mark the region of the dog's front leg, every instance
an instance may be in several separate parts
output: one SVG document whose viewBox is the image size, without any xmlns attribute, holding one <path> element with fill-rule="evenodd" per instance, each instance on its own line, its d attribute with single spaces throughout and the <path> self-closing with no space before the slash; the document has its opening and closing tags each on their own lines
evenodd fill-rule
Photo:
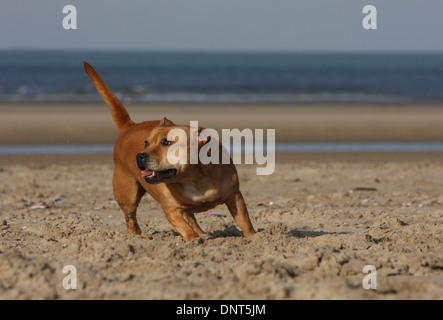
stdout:
<svg viewBox="0 0 443 320">
<path fill-rule="evenodd" d="M 199 237 L 199 234 L 193 229 L 192 224 L 194 220 L 196 224 L 195 218 L 190 220 L 189 223 L 185 220 L 185 216 L 187 218 L 191 217 L 182 209 L 180 208 L 167 207 L 163 207 L 167 220 L 171 223 L 174 229 L 183 236 L 186 241 L 190 241 L 195 238 Z"/>
<path fill-rule="evenodd" d="M 114 195 L 116 200 L 124 214 L 126 224 L 128 233 L 138 235 L 142 233 L 136 219 L 137 208 L 139 204 L 141 199 L 145 193 L 145 191 L 133 176 L 132 176 L 125 171 L 118 167 L 117 166 L 114 172 L 113 181 Z"/>
<path fill-rule="evenodd" d="M 186 222 L 191 226 L 194 231 L 196 231 L 199 236 L 205 233 L 204 232 L 199 226 L 194 214 L 186 213 L 184 213 L 184 217 Z"/>
<path fill-rule="evenodd" d="M 249 237 L 255 234 L 255 231 L 250 220 L 246 205 L 243 197 L 240 191 L 237 191 L 225 200 L 225 204 L 227 205 L 228 209 L 233 217 L 235 221 L 240 227 L 245 237 Z"/>
</svg>

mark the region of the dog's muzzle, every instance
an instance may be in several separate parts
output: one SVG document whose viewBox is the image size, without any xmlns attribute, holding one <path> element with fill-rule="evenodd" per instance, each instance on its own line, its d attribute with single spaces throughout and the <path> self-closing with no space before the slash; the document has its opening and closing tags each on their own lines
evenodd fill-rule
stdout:
<svg viewBox="0 0 443 320">
<path fill-rule="evenodd" d="M 149 170 L 148 165 L 149 155 L 146 153 L 139 153 L 136 157 L 137 166 L 141 171 L 141 176 L 147 183 L 152 184 L 156 184 L 168 179 L 178 174 L 178 170 L 174 168 L 160 171 Z"/>
<path fill-rule="evenodd" d="M 137 154 L 136 159 L 137 167 L 141 170 L 146 170 L 146 165 L 148 158 L 149 160 L 149 156 L 146 152 Z"/>
</svg>

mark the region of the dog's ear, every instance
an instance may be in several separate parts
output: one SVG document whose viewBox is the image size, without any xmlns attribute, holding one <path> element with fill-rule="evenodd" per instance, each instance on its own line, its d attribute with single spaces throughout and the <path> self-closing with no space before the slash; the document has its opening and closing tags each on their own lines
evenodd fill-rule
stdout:
<svg viewBox="0 0 443 320">
<path fill-rule="evenodd" d="M 196 140 L 199 150 L 200 148 L 200 147 L 204 145 L 210 141 L 211 137 L 207 135 L 207 134 L 204 130 L 206 129 L 202 127 L 198 127 L 198 130 L 194 130 L 190 132 L 191 139 L 193 139 L 194 143 Z"/>
<path fill-rule="evenodd" d="M 210 140 L 211 142 L 211 136 L 206 133 L 208 132 L 202 131 L 206 129 L 204 128 L 199 127 L 199 133 L 198 150 L 202 149 L 201 148 L 201 147 L 208 143 Z M 207 156 L 210 157 L 212 153 L 210 148 L 207 152 Z"/>
<path fill-rule="evenodd" d="M 163 117 L 162 121 L 161 119 L 159 125 L 167 125 L 165 126 L 173 125 L 173 122 L 168 119 L 165 117 Z"/>
<path fill-rule="evenodd" d="M 206 129 L 205 128 L 199 127 L 199 128 L 198 132 L 199 136 L 198 146 L 199 148 L 207 143 L 211 140 L 211 136 L 207 135 L 208 134 L 204 131 L 202 131 Z"/>
<path fill-rule="evenodd" d="M 201 147 L 208 143 L 210 140 L 211 142 L 211 136 L 207 133 L 203 127 L 198 127 L 198 130 L 190 130 L 190 134 L 191 144 L 195 142 L 198 147 L 199 152 L 201 148 Z M 208 152 L 208 156 L 211 156 L 211 151 L 209 148 Z"/>
</svg>

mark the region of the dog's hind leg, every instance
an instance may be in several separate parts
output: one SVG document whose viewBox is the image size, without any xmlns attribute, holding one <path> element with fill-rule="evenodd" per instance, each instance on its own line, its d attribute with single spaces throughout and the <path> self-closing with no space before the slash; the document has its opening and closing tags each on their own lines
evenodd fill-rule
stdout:
<svg viewBox="0 0 443 320">
<path fill-rule="evenodd" d="M 116 167 L 114 174 L 113 180 L 114 194 L 116 200 L 124 214 L 125 219 L 128 233 L 131 234 L 141 234 L 141 231 L 137 221 L 136 215 L 137 209 L 141 199 L 146 192 L 136 179 L 134 177 L 123 170 Z"/>
</svg>

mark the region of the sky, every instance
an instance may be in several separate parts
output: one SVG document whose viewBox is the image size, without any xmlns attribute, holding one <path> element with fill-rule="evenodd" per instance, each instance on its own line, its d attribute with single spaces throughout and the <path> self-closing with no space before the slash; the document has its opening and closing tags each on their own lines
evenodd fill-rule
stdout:
<svg viewBox="0 0 443 320">
<path fill-rule="evenodd" d="M 207 0 L 7 0 L 0 2 L 0 49 L 97 50 L 242 51 L 267 51 L 374 52 L 443 52 L 443 0 Z M 361 24 L 365 16 L 362 11 L 365 5 L 374 5 L 377 10 L 377 30 L 365 30 Z M 77 10 L 77 30 L 65 30 L 62 23 L 65 16 L 62 11 L 65 5 L 74 5 Z"/>
</svg>

